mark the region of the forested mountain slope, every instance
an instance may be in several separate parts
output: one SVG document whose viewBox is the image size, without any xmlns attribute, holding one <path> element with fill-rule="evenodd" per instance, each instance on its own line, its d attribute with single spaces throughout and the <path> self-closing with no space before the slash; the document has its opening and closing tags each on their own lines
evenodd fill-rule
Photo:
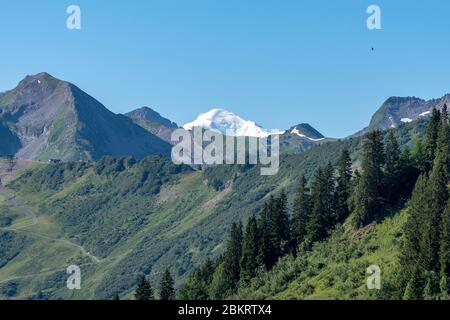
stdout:
<svg viewBox="0 0 450 320">
<path fill-rule="evenodd" d="M 0 296 L 30 298 L 87 298 L 108 299 L 117 293 L 130 297 L 141 274 L 146 274 L 156 284 L 164 268 L 169 267 L 176 280 L 176 286 L 180 287 L 188 275 L 208 258 L 215 259 L 221 255 L 230 225 L 260 213 L 263 204 L 271 194 L 275 194 L 284 189 L 291 203 L 301 174 L 310 179 L 318 166 L 336 165 L 343 148 L 349 149 L 355 167 L 360 167 L 362 137 L 324 143 L 302 154 L 282 156 L 279 173 L 274 176 L 261 176 L 259 168 L 250 166 L 222 166 L 212 167 L 203 172 L 183 166 L 176 166 L 162 157 L 150 157 L 138 162 L 131 158 L 105 158 L 95 164 L 75 163 L 48 165 L 28 171 L 6 187 L 18 197 L 19 204 L 35 211 L 40 219 L 36 225 L 31 225 L 18 209 L 8 206 L 6 199 L 0 198 L 0 210 L 2 221 L 0 228 L 0 247 L 8 248 L 0 267 Z M 399 127 L 395 132 L 401 145 L 410 145 L 414 137 L 422 137 L 426 128 L 423 121 Z M 83 273 L 83 289 L 75 292 L 67 290 L 65 268 L 72 264 L 81 264 Z M 21 246 L 5 246 L 12 241 Z"/>
</svg>

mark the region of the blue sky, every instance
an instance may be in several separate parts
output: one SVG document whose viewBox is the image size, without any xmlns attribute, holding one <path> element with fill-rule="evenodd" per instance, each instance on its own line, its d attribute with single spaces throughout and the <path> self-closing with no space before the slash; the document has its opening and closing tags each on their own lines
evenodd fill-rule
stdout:
<svg viewBox="0 0 450 320">
<path fill-rule="evenodd" d="M 199 113 L 214 107 L 225 108 L 268 128 L 284 129 L 301 122 L 308 122 L 327 136 L 342 137 L 353 133 L 366 125 L 374 111 L 390 96 L 416 96 L 424 98 L 439 97 L 450 91 L 450 2 L 445 0 L 412 1 L 316 0 L 307 1 L 295 0 L 142 0 L 126 1 L 58 0 L 37 1 L 14 0 L 0 3 L 0 91 L 11 89 L 26 75 L 46 71 L 57 77 L 74 83 L 99 100 L 112 111 L 122 113 L 143 105 L 150 106 L 165 116 L 181 124 L 191 121 Z M 71 4 L 78 4 L 82 11 L 82 31 L 66 30 L 66 8 Z M 366 9 L 371 4 L 380 5 L 382 12 L 382 30 L 369 31 L 366 26 Z"/>
</svg>

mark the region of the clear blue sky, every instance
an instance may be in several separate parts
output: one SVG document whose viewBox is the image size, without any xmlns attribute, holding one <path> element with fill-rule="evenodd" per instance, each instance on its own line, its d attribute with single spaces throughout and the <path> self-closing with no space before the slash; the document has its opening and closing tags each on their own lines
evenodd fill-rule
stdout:
<svg viewBox="0 0 450 320">
<path fill-rule="evenodd" d="M 146 104 L 180 124 L 190 121 L 199 113 L 214 107 L 225 108 L 266 127 L 284 129 L 301 122 L 308 122 L 327 136 L 344 137 L 366 126 L 374 111 L 390 96 L 416 96 L 426 98 L 440 97 L 450 90 L 450 1 L 352 0 L 263 0 L 137 0 L 133 1 L 53 0 L 16 0 L 0 2 L 0 91 L 11 89 L 26 75 L 46 71 L 55 76 L 74 83 L 99 100 L 112 111 L 122 113 Z M 65 28 L 66 9 L 69 4 L 78 4 L 82 10 L 82 31 L 70 31 Z M 378 4 L 382 10 L 382 30 L 369 31 L 366 27 L 366 10 L 369 4 Z"/>
</svg>

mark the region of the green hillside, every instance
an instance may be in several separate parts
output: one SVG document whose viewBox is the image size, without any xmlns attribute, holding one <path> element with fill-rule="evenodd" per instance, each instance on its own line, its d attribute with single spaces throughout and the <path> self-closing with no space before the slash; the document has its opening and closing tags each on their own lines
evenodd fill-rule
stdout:
<svg viewBox="0 0 450 320">
<path fill-rule="evenodd" d="M 298 179 L 294 200 L 289 202 L 284 190 L 274 192 L 265 202 L 258 215 L 231 225 L 223 255 L 213 262 L 207 262 L 189 277 L 179 292 L 180 299 L 335 299 L 447 300 L 450 294 L 450 196 L 449 192 L 450 170 L 450 127 L 446 107 L 441 111 L 434 109 L 424 139 L 414 139 L 412 150 L 400 147 L 407 142 L 408 128 L 388 132 L 387 138 L 378 130 L 365 135 L 361 148 L 342 150 L 338 165 L 317 166 L 313 177 Z M 361 158 L 355 157 L 358 151 L 362 153 Z M 361 165 L 352 166 L 356 159 Z"/>
<path fill-rule="evenodd" d="M 23 244 L 12 249 L 5 245 L 7 252 L 0 270 L 0 296 L 49 299 L 72 298 L 109 299 L 116 293 L 130 297 L 141 274 L 146 274 L 156 285 L 163 270 L 169 267 L 176 280 L 176 286 L 180 287 L 188 276 L 208 258 L 215 259 L 222 254 L 229 227 L 233 222 L 242 221 L 259 212 L 264 201 L 272 194 L 284 189 L 291 203 L 301 173 L 309 179 L 318 166 L 324 166 L 329 162 L 336 166 L 342 150 L 347 147 L 357 168 L 360 162 L 362 137 L 324 143 L 303 154 L 282 156 L 279 174 L 270 177 L 261 176 L 259 168 L 250 166 L 223 166 L 211 167 L 204 171 L 194 171 L 188 167 L 173 165 L 170 161 L 160 157 L 150 157 L 137 162 L 131 158 L 104 158 L 95 164 L 75 163 L 48 165 L 27 171 L 6 187 L 18 197 L 19 205 L 35 212 L 40 220 L 33 226 L 20 209 L 12 207 L 4 201 L 0 201 L 0 217 L 3 223 L 0 229 L 0 239 L 12 239 Z M 425 123 L 420 122 L 400 127 L 395 133 L 401 145 L 411 144 L 413 137 L 421 137 L 425 130 Z M 68 291 L 64 285 L 67 278 L 65 270 L 71 263 L 82 267 L 82 291 Z"/>
<path fill-rule="evenodd" d="M 405 210 L 388 218 L 379 224 L 372 224 L 363 229 L 356 232 L 347 226 L 341 226 L 334 231 L 328 240 L 317 244 L 311 251 L 301 255 L 297 258 L 290 256 L 283 258 L 272 271 L 259 274 L 252 282 L 250 286 L 241 288 L 234 297 L 238 299 L 279 299 L 283 300 L 298 299 L 331 299 L 336 300 L 393 298 L 391 294 L 396 293 L 390 282 L 398 267 L 398 254 L 401 246 L 402 232 L 408 212 Z M 368 290 L 366 282 L 369 276 L 365 270 L 372 265 L 380 266 L 382 290 Z"/>
</svg>

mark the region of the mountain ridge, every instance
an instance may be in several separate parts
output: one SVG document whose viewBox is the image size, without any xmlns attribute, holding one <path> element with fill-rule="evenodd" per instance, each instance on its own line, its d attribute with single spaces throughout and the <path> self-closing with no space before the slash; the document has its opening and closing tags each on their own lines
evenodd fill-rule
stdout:
<svg viewBox="0 0 450 320">
<path fill-rule="evenodd" d="M 158 154 L 168 156 L 170 152 L 170 145 L 134 123 L 127 117 L 113 113 L 97 100 L 69 82 L 57 79 L 45 72 L 30 76 L 26 76 L 14 89 L 4 92 L 0 97 L 0 129 L 9 139 L 0 141 L 0 154 L 11 155 L 21 159 L 46 160 L 54 158 L 66 161 L 91 160 L 99 160 L 103 155 L 144 157 L 151 154 Z"/>
<path fill-rule="evenodd" d="M 364 129 L 358 133 L 362 134 L 375 129 L 386 130 L 397 127 L 404 123 L 408 123 L 414 121 L 427 118 L 430 115 L 433 108 L 442 109 L 444 104 L 450 105 L 450 94 L 447 93 L 441 97 L 427 100 L 413 96 L 407 97 L 391 96 L 382 105 L 373 115 L 367 128 Z"/>
<path fill-rule="evenodd" d="M 136 124 L 167 142 L 171 144 L 171 135 L 174 130 L 178 128 L 178 125 L 170 120 L 162 116 L 156 111 L 151 108 L 145 106 L 140 108 L 136 109 L 124 114 L 126 116 L 133 120 Z"/>
</svg>

